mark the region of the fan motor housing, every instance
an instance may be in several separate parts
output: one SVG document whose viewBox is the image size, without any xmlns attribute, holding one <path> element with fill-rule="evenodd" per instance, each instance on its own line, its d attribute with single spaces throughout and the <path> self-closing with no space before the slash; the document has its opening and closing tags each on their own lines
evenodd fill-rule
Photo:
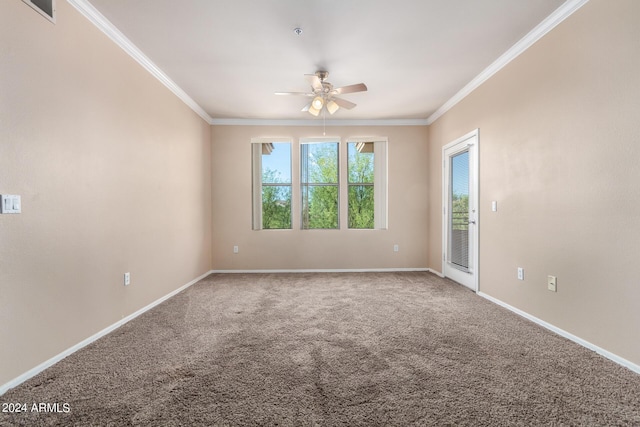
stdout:
<svg viewBox="0 0 640 427">
<path fill-rule="evenodd" d="M 329 73 L 328 71 L 318 70 L 320 71 L 316 71 L 316 73 L 315 73 L 318 78 L 320 78 L 321 81 L 323 81 L 328 77 Z"/>
</svg>

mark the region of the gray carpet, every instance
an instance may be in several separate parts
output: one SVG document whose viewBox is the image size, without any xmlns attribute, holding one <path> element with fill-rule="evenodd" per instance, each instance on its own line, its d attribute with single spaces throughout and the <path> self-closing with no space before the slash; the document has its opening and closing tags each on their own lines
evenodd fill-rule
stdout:
<svg viewBox="0 0 640 427">
<path fill-rule="evenodd" d="M 485 300 L 462 287 L 427 273 L 282 274 L 214 274 L 0 397 L 2 402 L 59 403 L 62 413 L 0 413 L 0 425 L 134 425 L 167 426 L 177 425 L 362 426 L 488 425 L 492 426 L 545 425 L 640 425 L 640 376 Z"/>
</svg>

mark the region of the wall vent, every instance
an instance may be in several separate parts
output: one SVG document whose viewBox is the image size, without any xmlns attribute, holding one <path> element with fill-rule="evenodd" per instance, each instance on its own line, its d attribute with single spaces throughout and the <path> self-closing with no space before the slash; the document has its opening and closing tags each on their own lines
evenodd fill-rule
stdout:
<svg viewBox="0 0 640 427">
<path fill-rule="evenodd" d="M 40 14 L 51 22 L 55 24 L 56 20 L 56 9 L 55 4 L 56 0 L 21 0 L 30 6 Z"/>
</svg>

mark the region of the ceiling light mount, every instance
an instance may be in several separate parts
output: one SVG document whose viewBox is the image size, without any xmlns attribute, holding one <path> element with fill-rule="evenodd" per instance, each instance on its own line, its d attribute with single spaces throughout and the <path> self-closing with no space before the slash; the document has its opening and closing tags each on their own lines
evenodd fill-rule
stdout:
<svg viewBox="0 0 640 427">
<path fill-rule="evenodd" d="M 329 73 L 328 71 L 320 70 L 318 71 L 316 71 L 315 75 L 319 78 L 321 82 L 324 82 L 328 77 Z"/>
</svg>

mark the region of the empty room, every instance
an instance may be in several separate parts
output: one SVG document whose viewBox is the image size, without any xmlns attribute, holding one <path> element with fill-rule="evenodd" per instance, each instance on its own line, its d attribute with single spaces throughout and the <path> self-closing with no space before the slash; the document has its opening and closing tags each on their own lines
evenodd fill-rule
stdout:
<svg viewBox="0 0 640 427">
<path fill-rule="evenodd" d="M 640 425 L 640 281 L 634 267 L 640 260 L 640 5 L 638 0 L 319 0 L 0 0 L 0 426 L 62 425 L 347 426 L 514 425 Z"/>
</svg>

